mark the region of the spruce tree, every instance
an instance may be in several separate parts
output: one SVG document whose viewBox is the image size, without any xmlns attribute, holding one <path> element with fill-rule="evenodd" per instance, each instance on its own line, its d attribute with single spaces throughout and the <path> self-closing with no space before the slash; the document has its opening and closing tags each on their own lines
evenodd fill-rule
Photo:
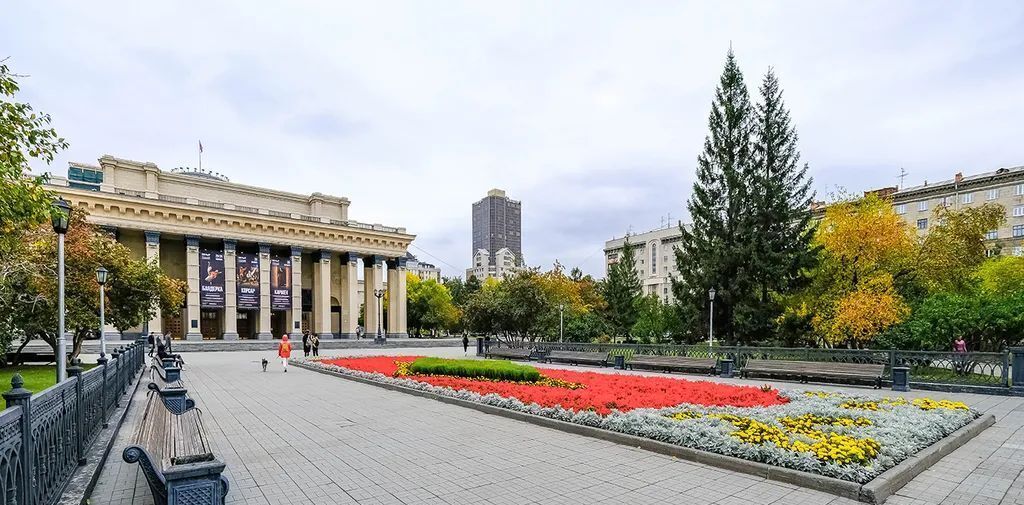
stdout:
<svg viewBox="0 0 1024 505">
<path fill-rule="evenodd" d="M 752 146 L 752 168 L 749 179 L 750 215 L 754 223 L 750 237 L 750 277 L 757 303 L 744 307 L 737 323 L 742 324 L 744 333 L 767 337 L 774 333 L 774 322 L 782 310 L 773 294 L 789 292 L 802 281 L 801 273 L 812 264 L 815 255 L 810 245 L 813 232 L 809 210 L 813 199 L 807 164 L 801 165 L 797 142 L 798 137 L 782 98 L 782 91 L 776 76 L 770 68 L 760 87 L 761 101 L 756 107 Z"/>
<path fill-rule="evenodd" d="M 612 265 L 609 270 L 608 277 L 603 286 L 604 297 L 607 304 L 607 319 L 613 335 L 617 337 L 628 337 L 630 331 L 638 318 L 636 302 L 640 295 L 642 285 L 636 270 L 635 245 L 630 244 L 628 234 L 624 240 L 622 252 L 618 262 Z"/>
<path fill-rule="evenodd" d="M 742 74 L 730 48 L 709 116 L 709 133 L 705 140 L 703 151 L 698 157 L 697 178 L 687 205 L 693 223 L 689 228 L 681 227 L 681 242 L 675 253 L 679 275 L 673 279 L 673 289 L 684 325 L 694 331 L 691 338 L 707 335 L 708 289 L 716 288 L 715 310 L 716 334 L 728 342 L 735 342 L 734 314 L 737 307 L 750 306 L 749 259 L 750 254 L 749 239 L 754 224 L 749 213 L 748 182 L 752 168 L 750 139 L 753 126 L 753 112 Z"/>
</svg>

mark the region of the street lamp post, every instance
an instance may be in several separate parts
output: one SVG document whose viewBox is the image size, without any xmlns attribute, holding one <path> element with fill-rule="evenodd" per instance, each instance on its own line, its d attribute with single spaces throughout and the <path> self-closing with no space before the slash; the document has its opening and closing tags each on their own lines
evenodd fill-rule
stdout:
<svg viewBox="0 0 1024 505">
<path fill-rule="evenodd" d="M 100 266 L 96 271 L 96 279 L 99 286 L 99 301 L 100 313 L 99 333 L 101 348 L 101 358 L 105 356 L 106 345 L 105 338 L 105 298 L 104 293 L 108 275 L 108 270 L 104 267 Z"/>
<path fill-rule="evenodd" d="M 58 323 L 57 350 L 55 359 L 57 367 L 57 383 L 61 382 L 66 379 L 66 348 L 65 325 L 64 290 L 65 278 L 64 255 L 64 247 L 65 235 L 68 231 L 71 208 L 67 201 L 59 198 L 53 205 L 55 211 L 52 216 L 51 221 L 52 226 L 58 237 Z"/>
<path fill-rule="evenodd" d="M 709 302 L 710 300 L 709 321 L 709 352 L 713 344 L 713 307 L 716 291 L 712 286 L 708 292 Z"/>
<path fill-rule="evenodd" d="M 560 343 L 564 341 L 563 318 L 564 304 L 559 304 L 559 311 L 560 315 L 559 322 L 559 337 L 560 335 L 559 341 Z"/>
<path fill-rule="evenodd" d="M 383 289 L 374 289 L 374 296 L 378 299 L 377 331 L 376 336 L 375 343 L 384 343 L 386 340 L 383 334 L 382 329 L 382 298 L 385 292 Z"/>
</svg>

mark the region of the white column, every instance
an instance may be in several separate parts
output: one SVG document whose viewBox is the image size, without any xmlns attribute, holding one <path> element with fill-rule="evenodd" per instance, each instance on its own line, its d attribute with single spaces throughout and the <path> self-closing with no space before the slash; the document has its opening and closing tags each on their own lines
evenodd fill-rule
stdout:
<svg viewBox="0 0 1024 505">
<path fill-rule="evenodd" d="M 376 336 L 378 328 L 378 300 L 373 291 L 382 289 L 383 281 L 380 271 L 383 257 L 375 255 L 363 256 L 364 270 L 364 299 L 365 311 L 364 315 L 365 331 L 368 336 Z"/>
<path fill-rule="evenodd" d="M 185 323 L 187 340 L 203 340 L 200 328 L 201 321 L 200 308 L 200 293 L 199 238 L 195 236 L 186 236 L 186 275 L 188 288 Z"/>
<path fill-rule="evenodd" d="M 397 330 L 400 313 L 398 306 L 398 302 L 401 297 L 400 289 L 398 285 L 398 279 L 397 260 L 389 260 L 386 262 L 387 272 L 387 321 L 385 329 L 388 337 L 398 337 Z"/>
<path fill-rule="evenodd" d="M 327 338 L 332 338 L 331 329 L 331 306 L 330 302 L 331 292 L 331 251 L 321 250 L 314 257 L 314 284 L 313 297 L 314 327 L 313 331 L 322 339 Z"/>
<path fill-rule="evenodd" d="M 237 265 L 236 252 L 236 241 L 232 239 L 223 239 L 223 245 L 225 272 L 224 271 L 225 290 L 224 328 L 223 340 L 238 340 L 239 336 L 237 332 L 237 292 L 236 283 L 237 279 L 236 270 Z"/>
<path fill-rule="evenodd" d="M 395 292 L 398 293 L 395 306 L 396 317 L 395 336 L 400 338 L 404 337 L 408 337 L 407 322 L 407 279 L 406 258 L 402 257 L 396 261 L 397 279 L 397 288 Z"/>
<path fill-rule="evenodd" d="M 290 251 L 291 255 L 292 269 L 292 302 L 290 331 L 293 338 L 297 336 L 301 335 L 302 307 L 302 281 L 301 270 L 302 260 L 302 248 L 293 246 Z"/>
<path fill-rule="evenodd" d="M 160 233 L 155 231 L 145 231 L 146 251 L 146 260 L 151 263 L 155 263 L 157 267 L 160 267 Z M 162 315 L 160 307 L 158 302 L 154 314 L 148 325 L 148 330 L 150 334 L 162 335 Z"/>
<path fill-rule="evenodd" d="M 273 338 L 271 327 L 271 306 L 270 301 L 271 297 L 270 288 L 270 244 L 260 242 L 259 247 L 260 275 L 260 298 L 259 323 L 257 339 L 262 340 L 268 340 Z"/>
<path fill-rule="evenodd" d="M 353 339 L 357 338 L 358 315 L 359 311 L 358 288 L 358 266 L 359 254 L 349 252 L 341 254 L 341 301 L 341 319 L 340 338 Z"/>
</svg>

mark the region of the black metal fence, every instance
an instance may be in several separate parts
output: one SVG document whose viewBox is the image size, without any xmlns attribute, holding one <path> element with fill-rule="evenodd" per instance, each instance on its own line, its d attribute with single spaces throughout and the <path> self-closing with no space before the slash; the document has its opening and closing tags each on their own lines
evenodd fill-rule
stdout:
<svg viewBox="0 0 1024 505">
<path fill-rule="evenodd" d="M 999 392 L 1000 388 L 1008 389 L 1013 385 L 1011 381 L 1014 357 L 1013 351 L 997 352 L 968 352 L 964 353 L 936 351 L 800 348 L 739 346 L 677 345 L 631 344 L 556 342 L 524 342 L 522 346 L 539 351 L 575 351 L 606 352 L 612 355 L 623 355 L 627 362 L 635 355 L 662 355 L 725 359 L 732 359 L 736 368 L 742 368 L 748 359 L 761 359 L 859 363 L 873 363 L 886 365 L 886 379 L 891 381 L 891 369 L 895 366 L 906 366 L 910 368 L 911 384 L 921 386 L 952 386 L 944 389 L 976 390 L 980 392 Z M 506 345 L 500 341 L 491 339 L 489 346 Z"/>
<path fill-rule="evenodd" d="M 4 505 L 50 505 L 58 502 L 65 487 L 77 467 L 86 463 L 86 453 L 107 424 L 107 419 L 120 404 L 124 395 L 144 364 L 146 355 L 144 342 L 138 341 L 113 351 L 110 358 L 100 358 L 98 366 L 84 373 L 80 367 L 68 367 L 68 379 L 36 394 L 24 389 L 22 377 L 15 375 L 11 382 L 13 389 L 3 394 L 7 408 L 0 413 L 0 498 Z"/>
</svg>

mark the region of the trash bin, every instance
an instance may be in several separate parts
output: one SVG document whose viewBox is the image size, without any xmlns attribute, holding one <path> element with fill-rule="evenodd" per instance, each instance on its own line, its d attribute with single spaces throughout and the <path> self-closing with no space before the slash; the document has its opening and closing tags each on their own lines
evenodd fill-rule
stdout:
<svg viewBox="0 0 1024 505">
<path fill-rule="evenodd" d="M 484 351 L 484 338 L 482 337 L 476 337 L 476 355 L 479 356 L 484 356 L 485 352 Z"/>
<path fill-rule="evenodd" d="M 720 374 L 720 378 L 732 378 L 734 371 L 734 361 L 731 359 L 721 359 L 720 362 L 721 369 Z"/>
<path fill-rule="evenodd" d="M 622 355 L 616 355 L 613 357 L 614 361 L 614 368 L 619 370 L 623 370 L 625 369 L 624 360 L 624 356 Z"/>
<path fill-rule="evenodd" d="M 892 390 L 894 391 L 905 392 L 910 391 L 909 384 L 909 374 L 910 368 L 905 366 L 892 367 Z"/>
</svg>

